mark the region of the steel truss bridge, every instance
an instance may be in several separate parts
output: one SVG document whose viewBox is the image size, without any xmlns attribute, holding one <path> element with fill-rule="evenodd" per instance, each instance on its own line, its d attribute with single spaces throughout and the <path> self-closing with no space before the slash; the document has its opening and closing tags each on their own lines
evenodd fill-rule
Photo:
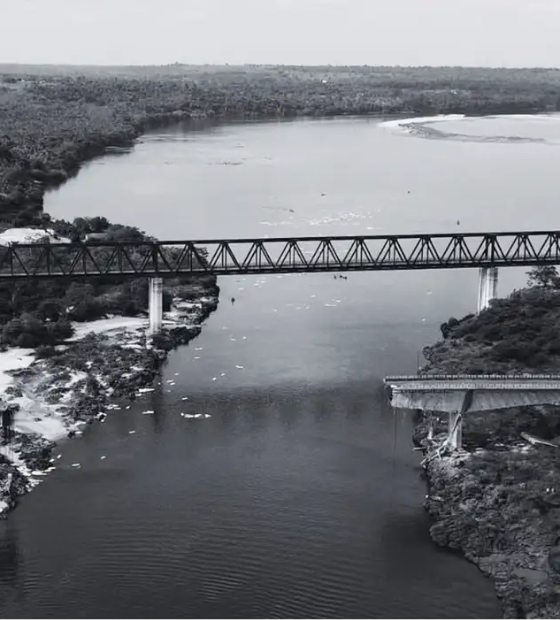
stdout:
<svg viewBox="0 0 560 620">
<path fill-rule="evenodd" d="M 0 281 L 33 278 L 67 278 L 71 279 L 97 277 L 140 278 L 169 278 L 187 275 L 204 275 L 268 274 L 399 270 L 551 265 L 560 264 L 560 231 L 355 236 L 265 238 L 191 241 L 101 242 L 75 243 L 45 242 L 26 244 L 14 244 L 0 248 Z"/>
</svg>

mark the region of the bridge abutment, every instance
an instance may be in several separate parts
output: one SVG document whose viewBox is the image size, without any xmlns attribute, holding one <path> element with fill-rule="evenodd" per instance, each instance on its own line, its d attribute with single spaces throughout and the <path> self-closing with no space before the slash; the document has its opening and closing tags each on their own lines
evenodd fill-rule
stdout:
<svg viewBox="0 0 560 620">
<path fill-rule="evenodd" d="M 479 281 L 477 307 L 477 314 L 489 307 L 491 301 L 497 297 L 498 277 L 498 268 L 494 267 L 481 267 L 479 273 Z"/>
<path fill-rule="evenodd" d="M 149 278 L 149 334 L 152 335 L 161 331 L 163 322 L 163 282 L 162 278 Z"/>
</svg>

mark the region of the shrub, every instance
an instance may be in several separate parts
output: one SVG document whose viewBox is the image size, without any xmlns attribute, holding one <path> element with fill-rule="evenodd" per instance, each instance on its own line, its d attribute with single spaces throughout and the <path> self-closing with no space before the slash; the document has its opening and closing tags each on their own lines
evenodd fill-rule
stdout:
<svg viewBox="0 0 560 620">
<path fill-rule="evenodd" d="M 36 350 L 37 357 L 40 359 L 44 359 L 52 357 L 56 354 L 56 350 L 53 346 L 49 345 L 39 345 Z"/>
<path fill-rule="evenodd" d="M 72 335 L 73 331 L 72 327 L 68 321 L 61 319 L 56 322 L 46 324 L 30 314 L 26 313 L 19 318 L 12 319 L 2 328 L 2 342 L 7 344 L 25 348 L 33 348 L 43 345 L 54 345 L 66 339 Z"/>
</svg>

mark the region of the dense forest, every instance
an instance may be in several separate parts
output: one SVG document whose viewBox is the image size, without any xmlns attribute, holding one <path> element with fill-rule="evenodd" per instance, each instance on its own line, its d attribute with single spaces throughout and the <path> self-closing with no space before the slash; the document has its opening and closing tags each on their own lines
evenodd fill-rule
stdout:
<svg viewBox="0 0 560 620">
<path fill-rule="evenodd" d="M 139 240 L 146 237 L 136 229 L 117 227 L 95 217 L 92 221 L 54 222 L 42 209 L 44 191 L 78 172 L 81 162 L 103 153 L 108 146 L 129 146 L 150 124 L 187 120 L 227 118 L 283 118 L 310 116 L 464 113 L 469 114 L 553 112 L 560 109 L 560 69 L 522 69 L 362 67 L 279 67 L 257 66 L 196 67 L 176 64 L 164 67 L 43 67 L 0 65 L 0 227 L 45 226 L 78 241 L 88 232 L 104 232 L 124 240 Z M 32 346 L 42 342 L 52 344 L 68 333 L 67 319 L 83 320 L 114 312 L 135 313 L 145 308 L 147 296 L 144 285 L 92 282 L 62 291 L 59 284 L 0 286 L 0 323 L 4 324 L 2 342 Z"/>
</svg>

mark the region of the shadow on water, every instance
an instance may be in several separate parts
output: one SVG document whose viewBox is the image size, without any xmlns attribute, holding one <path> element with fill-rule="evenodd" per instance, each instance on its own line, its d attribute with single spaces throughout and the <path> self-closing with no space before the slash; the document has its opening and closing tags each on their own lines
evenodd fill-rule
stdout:
<svg viewBox="0 0 560 620">
<path fill-rule="evenodd" d="M 22 563 L 21 552 L 19 544 L 19 534 L 18 529 L 10 519 L 0 524 L 0 600 L 5 604 L 9 601 L 14 601 L 21 602 L 23 599 L 23 590 L 21 585 L 20 570 Z"/>
<path fill-rule="evenodd" d="M 500 611 L 496 604 L 491 581 L 481 575 L 477 579 L 481 586 L 477 594 L 478 609 L 468 609 L 459 601 L 470 593 L 472 586 L 464 580 L 464 558 L 459 552 L 437 547 L 429 537 L 429 528 L 432 521 L 419 505 L 417 510 L 404 513 L 396 507 L 385 511 L 382 519 L 376 525 L 378 536 L 378 552 L 384 557 L 384 566 L 388 581 L 398 582 L 402 580 L 411 585 L 407 595 L 408 604 L 413 614 L 407 617 L 423 618 L 432 616 L 424 615 L 434 599 L 440 602 L 441 606 L 437 617 L 456 618 L 479 618 L 483 612 L 485 618 L 502 618 Z"/>
</svg>

